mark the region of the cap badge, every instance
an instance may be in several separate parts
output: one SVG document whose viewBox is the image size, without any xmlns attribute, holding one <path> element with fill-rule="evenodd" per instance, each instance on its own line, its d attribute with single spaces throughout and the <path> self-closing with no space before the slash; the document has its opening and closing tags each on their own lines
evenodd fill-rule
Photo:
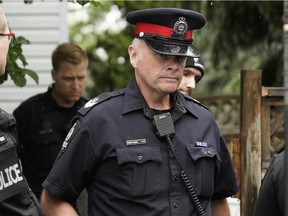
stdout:
<svg viewBox="0 0 288 216">
<path fill-rule="evenodd" d="M 188 25 L 186 21 L 186 18 L 182 17 L 179 17 L 179 19 L 174 25 L 173 29 L 172 36 L 175 37 L 185 38 L 187 34 Z"/>
<path fill-rule="evenodd" d="M 144 32 L 140 32 L 139 35 L 140 39 L 141 38 L 143 37 L 145 33 Z"/>
</svg>

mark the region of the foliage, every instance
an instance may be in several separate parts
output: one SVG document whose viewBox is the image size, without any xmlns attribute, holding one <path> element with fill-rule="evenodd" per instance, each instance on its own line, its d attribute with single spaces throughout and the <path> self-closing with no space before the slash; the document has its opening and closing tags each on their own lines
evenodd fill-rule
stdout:
<svg viewBox="0 0 288 216">
<path fill-rule="evenodd" d="M 102 5 L 100 1 L 94 0 L 76 0 L 76 4 L 77 3 L 83 6 L 89 3 L 91 3 L 93 6 L 98 7 Z"/>
<path fill-rule="evenodd" d="M 89 15 L 89 20 L 85 21 L 81 21 L 74 23 L 70 26 L 70 40 L 84 47 L 88 55 L 90 62 L 90 74 L 91 78 L 86 89 L 89 96 L 92 97 L 104 91 L 111 91 L 112 89 L 121 88 L 130 80 L 131 74 L 127 68 L 131 67 L 127 61 L 128 58 L 127 47 L 129 46 L 130 38 L 126 34 L 120 33 L 109 28 L 108 24 L 104 26 L 104 30 L 99 30 L 101 25 L 104 21 L 105 17 L 107 13 L 113 5 L 113 2 L 107 2 L 102 3 L 101 7 L 88 7 L 87 12 Z M 99 54 L 100 51 L 103 54 Z"/>
<path fill-rule="evenodd" d="M 22 36 L 18 36 L 20 37 L 16 37 L 14 42 L 10 45 L 10 48 L 8 54 L 6 68 L 5 73 L 4 75 L 0 77 L 0 84 L 1 84 L 7 80 L 8 80 L 8 75 L 10 76 L 16 86 L 21 87 L 25 86 L 26 84 L 26 75 L 30 76 L 38 85 L 38 77 L 37 73 L 31 70 L 26 68 L 28 64 L 24 55 L 23 54 L 22 45 L 27 44 L 31 44 L 29 43 L 31 42 Z"/>
<path fill-rule="evenodd" d="M 86 90 L 90 98 L 104 91 L 109 91 L 122 88 L 128 83 L 133 75 L 133 71 L 130 65 L 127 49 L 133 38 L 133 31 L 132 26 L 126 26 L 121 28 L 121 22 L 126 24 L 126 20 L 122 17 L 134 8 L 140 9 L 149 7 L 152 2 L 141 2 L 141 3 L 134 1 L 107 1 L 102 3 L 101 8 L 92 6 L 87 7 L 87 11 L 89 19 L 85 21 L 82 20 L 71 24 L 70 29 L 70 40 L 84 47 L 88 55 L 90 62 L 90 81 Z M 108 24 L 104 24 L 105 30 L 101 32 L 100 28 L 101 24 L 105 23 L 105 17 L 110 10 L 115 9 L 116 6 L 121 11 L 122 15 L 117 21 L 120 22 L 115 25 L 108 26 Z M 166 1 L 166 7 L 179 6 L 179 2 Z M 164 3 L 162 2 L 155 2 L 154 6 L 159 7 Z M 103 55 L 99 54 L 100 49 L 108 57 L 103 59 Z"/>
<path fill-rule="evenodd" d="M 133 37 L 133 26 L 129 25 L 117 32 L 114 26 L 104 31 L 99 31 L 99 26 L 108 21 L 103 18 L 116 5 L 122 13 L 122 21 L 125 22 L 125 17 L 128 12 L 145 8 L 160 7 L 179 7 L 198 11 L 205 15 L 207 22 L 206 26 L 200 30 L 195 31 L 193 35 L 193 45 L 197 47 L 201 52 L 205 67 L 205 76 L 198 85 L 194 93 L 202 94 L 233 93 L 239 92 L 240 88 L 240 73 L 241 69 L 257 69 L 259 68 L 263 70 L 263 84 L 267 86 L 282 86 L 283 74 L 283 34 L 282 27 L 283 1 L 212 1 L 179 1 L 103 1 L 101 8 L 92 6 L 87 6 L 87 11 L 89 19 L 85 21 L 79 21 L 70 26 L 70 36 L 71 40 L 82 45 L 86 49 L 90 59 L 91 79 L 88 89 L 89 96 L 92 97 L 102 92 L 124 87 L 131 78 L 133 74 L 132 68 L 129 64 L 129 58 L 127 53 L 127 49 Z M 103 51 L 107 57 L 104 61 L 98 53 L 99 49 Z M 119 64 L 118 59 L 125 59 L 124 63 Z"/>
<path fill-rule="evenodd" d="M 7 58 L 7 62 L 6 66 L 5 73 L 4 75 L 0 77 L 0 84 L 2 84 L 6 81 L 7 81 L 9 76 L 16 86 L 20 87 L 24 87 L 26 85 L 27 81 L 26 76 L 27 76 L 31 77 L 38 85 L 39 79 L 38 74 L 34 71 L 27 68 L 26 67 L 28 64 L 24 55 L 23 54 L 22 45 L 25 45 L 30 44 L 30 41 L 25 38 L 26 37 L 21 36 L 17 37 L 16 36 L 14 43 L 10 45 L 10 46 Z M 93 0 L 77 0 L 76 2 L 82 5 L 83 6 L 89 2 L 93 5 L 97 7 L 101 7 L 101 3 L 97 1 Z M 23 0 L 25 4 L 32 4 L 34 0 Z M 0 4 L 4 1 L 0 0 Z"/>
<path fill-rule="evenodd" d="M 98 27 L 105 22 L 104 17 L 110 11 L 112 7 L 116 5 L 122 13 L 122 17 L 125 22 L 125 16 L 129 11 L 155 7 L 179 7 L 198 11 L 205 15 L 207 19 L 207 25 L 200 30 L 194 32 L 193 43 L 201 52 L 205 65 L 205 76 L 197 86 L 195 93 L 228 93 L 239 92 L 240 80 L 240 69 L 262 69 L 263 85 L 270 86 L 283 86 L 283 33 L 282 29 L 283 25 L 282 17 L 283 11 L 283 1 L 179 1 L 126 1 L 122 0 L 114 1 L 82 0 L 73 0 L 84 7 L 88 5 L 87 10 L 90 19 L 83 21 L 78 21 L 70 26 L 70 35 L 71 41 L 81 44 L 85 48 L 90 59 L 91 79 L 87 90 L 90 97 L 91 97 L 104 91 L 108 91 L 123 87 L 130 80 L 133 73 L 129 63 L 127 48 L 132 39 L 133 31 L 133 27 L 129 25 L 119 31 L 112 28 L 108 28 L 103 31 L 99 31 Z M 106 58 L 101 57 L 99 51 L 105 54 Z M 24 0 L 30 4 L 33 0 Z"/>
<path fill-rule="evenodd" d="M 239 73 L 241 69 L 262 69 L 262 84 L 266 86 L 283 86 L 283 77 L 282 73 L 283 69 L 283 24 L 282 20 L 283 10 L 283 1 L 251 1 L 243 2 L 237 1 L 221 2 L 211 1 L 207 3 L 206 12 L 206 17 L 208 21 L 207 30 L 214 33 L 207 38 L 210 48 L 200 49 L 205 51 L 205 58 L 207 54 L 207 49 L 213 55 L 207 58 L 211 61 L 204 60 L 208 65 L 208 69 L 209 79 L 203 79 L 204 82 L 197 86 L 198 90 L 204 91 L 209 88 L 217 92 L 232 92 L 239 91 L 240 75 Z M 199 45 L 202 47 L 201 40 Z M 233 81 L 235 85 L 231 85 Z"/>
</svg>

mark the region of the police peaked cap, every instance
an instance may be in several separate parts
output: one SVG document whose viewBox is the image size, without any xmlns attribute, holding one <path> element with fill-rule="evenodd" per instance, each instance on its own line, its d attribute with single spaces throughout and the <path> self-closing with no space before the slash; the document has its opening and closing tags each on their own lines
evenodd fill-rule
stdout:
<svg viewBox="0 0 288 216">
<path fill-rule="evenodd" d="M 199 82 L 202 77 L 204 76 L 204 70 L 205 70 L 203 61 L 202 60 L 200 57 L 200 56 L 198 57 L 187 57 L 185 68 L 194 68 L 198 69 L 201 73 L 201 77 L 200 79 L 199 78 L 197 82 Z"/>
<path fill-rule="evenodd" d="M 191 10 L 176 8 L 154 8 L 150 9 L 147 9 L 135 11 L 128 13 L 126 19 L 129 23 L 135 25 L 135 37 L 140 39 L 144 39 L 147 45 L 154 51 L 158 53 L 168 55 L 185 56 L 189 56 L 194 57 L 199 56 L 198 52 L 193 50 L 191 46 L 193 39 L 192 41 L 193 30 L 199 29 L 203 27 L 206 23 L 205 17 L 201 14 L 197 12 Z"/>
</svg>

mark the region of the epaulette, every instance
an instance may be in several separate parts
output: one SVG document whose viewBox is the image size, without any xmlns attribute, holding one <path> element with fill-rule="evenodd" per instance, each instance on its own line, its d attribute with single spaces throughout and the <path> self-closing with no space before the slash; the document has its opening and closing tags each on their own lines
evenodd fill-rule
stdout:
<svg viewBox="0 0 288 216">
<path fill-rule="evenodd" d="M 201 106 L 208 110 L 210 109 L 205 105 L 203 104 L 199 101 L 194 98 L 191 97 L 186 95 L 182 95 L 187 99 L 188 99 Z"/>
<path fill-rule="evenodd" d="M 122 90 L 118 90 L 111 92 L 104 92 L 94 98 L 90 100 L 83 106 L 78 110 L 78 113 L 82 114 L 83 116 L 87 114 L 93 107 L 103 102 L 104 101 L 108 100 L 110 98 L 118 96 L 124 94 L 125 90 L 126 89 L 120 89 Z"/>
</svg>

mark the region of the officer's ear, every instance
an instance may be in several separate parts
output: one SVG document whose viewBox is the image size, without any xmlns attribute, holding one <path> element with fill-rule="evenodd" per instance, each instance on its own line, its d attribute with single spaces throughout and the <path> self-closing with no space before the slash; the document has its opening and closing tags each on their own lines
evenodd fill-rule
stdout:
<svg viewBox="0 0 288 216">
<path fill-rule="evenodd" d="M 130 56 L 130 62 L 133 67 L 133 68 L 137 68 L 137 53 L 135 47 L 132 45 L 131 44 L 128 48 L 129 58 Z"/>
<path fill-rule="evenodd" d="M 54 82 L 56 78 L 56 73 L 55 69 L 52 69 L 51 71 L 51 75 Z"/>
</svg>

